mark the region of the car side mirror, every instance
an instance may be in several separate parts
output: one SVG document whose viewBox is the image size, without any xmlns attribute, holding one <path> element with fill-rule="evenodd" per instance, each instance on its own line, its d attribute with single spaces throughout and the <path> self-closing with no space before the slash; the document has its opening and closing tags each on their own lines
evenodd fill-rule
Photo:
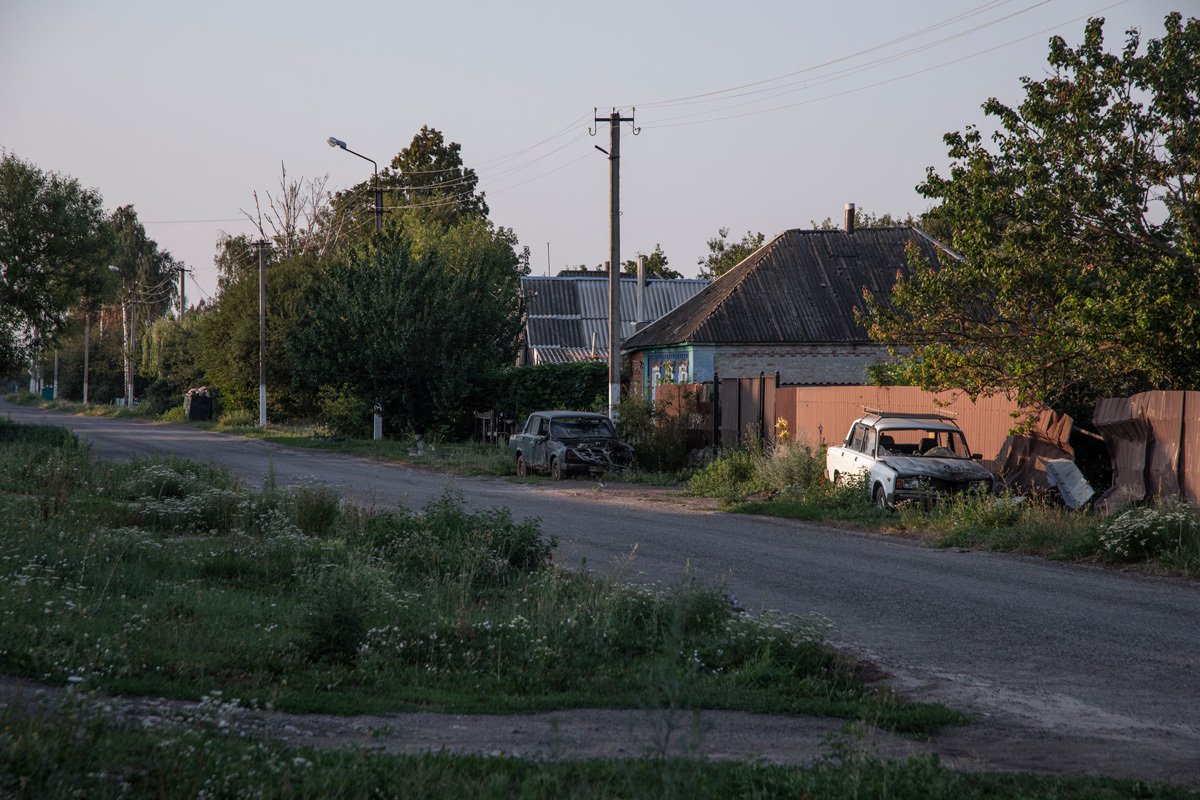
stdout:
<svg viewBox="0 0 1200 800">
<path fill-rule="evenodd" d="M 982 459 L 982 455 L 978 453 L 972 453 L 970 457 L 973 460 L 981 461 Z"/>
</svg>

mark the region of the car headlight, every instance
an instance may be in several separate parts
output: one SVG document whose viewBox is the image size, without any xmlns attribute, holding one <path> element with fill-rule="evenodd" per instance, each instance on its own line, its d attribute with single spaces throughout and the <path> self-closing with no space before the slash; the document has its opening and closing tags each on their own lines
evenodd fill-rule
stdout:
<svg viewBox="0 0 1200 800">
<path fill-rule="evenodd" d="M 929 478 L 926 476 L 904 476 L 896 478 L 895 485 L 896 489 L 908 489 L 908 490 L 929 488 Z"/>
</svg>

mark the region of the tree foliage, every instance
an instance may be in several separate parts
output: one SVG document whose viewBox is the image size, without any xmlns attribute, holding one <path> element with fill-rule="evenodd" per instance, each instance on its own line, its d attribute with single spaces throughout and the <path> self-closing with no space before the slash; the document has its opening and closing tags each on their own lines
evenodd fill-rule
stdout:
<svg viewBox="0 0 1200 800">
<path fill-rule="evenodd" d="M 72 177 L 46 172 L 6 151 L 0 155 L 0 366 L 12 367 L 14 361 L 25 358 L 34 339 L 43 341 L 53 338 L 62 325 L 68 310 L 85 298 L 100 298 L 110 289 L 106 266 L 111 246 L 111 232 L 106 223 L 98 191 L 84 188 Z"/>
<path fill-rule="evenodd" d="M 683 278 L 682 274 L 668 267 L 668 259 L 660 244 L 656 244 L 654 251 L 646 257 L 646 274 L 648 278 L 659 278 L 674 279 Z M 626 275 L 637 276 L 637 259 L 624 261 L 622 273 Z"/>
<path fill-rule="evenodd" d="M 982 107 L 997 126 L 989 142 L 975 126 L 945 136 L 952 164 L 946 177 L 930 168 L 918 191 L 939 203 L 936 214 L 961 258 L 946 256 L 935 266 L 910 253 L 911 274 L 899 280 L 890 301 L 867 297 L 867 323 L 874 339 L 910 347 L 909 373 L 928 389 L 959 387 L 976 394 L 1014 388 L 1025 402 L 1052 402 L 1154 388 L 1195 388 L 1200 375 L 1200 275 L 1197 270 L 1200 211 L 1195 194 L 1200 162 L 1200 21 L 1168 15 L 1163 36 L 1141 45 L 1138 31 L 1130 31 L 1120 54 L 1104 51 L 1102 19 L 1089 20 L 1082 44 L 1073 49 L 1057 36 L 1049 44 L 1049 76 L 1042 80 L 1023 79 L 1025 99 L 1015 108 L 990 98 Z"/>
<path fill-rule="evenodd" d="M 747 232 L 739 242 L 728 241 L 729 228 L 719 228 L 718 236 L 708 240 L 707 245 L 709 249 L 708 255 L 698 259 L 700 278 L 714 280 L 739 263 L 762 246 L 765 240 L 764 234 Z"/>
<path fill-rule="evenodd" d="M 304 325 L 293 328 L 287 342 L 289 362 L 298 379 L 313 387 L 349 387 L 364 401 L 380 404 L 392 430 L 408 428 L 422 433 L 437 425 L 456 422 L 471 391 L 492 370 L 514 359 L 519 328 L 519 278 L 524 269 L 511 232 L 479 219 L 465 221 L 443 233 L 436 224 L 391 229 L 369 246 L 357 248 L 331 263 L 319 281 L 313 283 L 303 305 L 308 309 Z"/>
<path fill-rule="evenodd" d="M 921 224 L 910 213 L 903 216 L 887 213 L 877 214 L 860 207 L 855 209 L 855 228 L 866 228 L 915 226 Z M 835 220 L 830 217 L 827 217 L 819 223 L 814 220 L 809 220 L 813 230 L 841 230 L 844 226 L 844 220 Z"/>
</svg>

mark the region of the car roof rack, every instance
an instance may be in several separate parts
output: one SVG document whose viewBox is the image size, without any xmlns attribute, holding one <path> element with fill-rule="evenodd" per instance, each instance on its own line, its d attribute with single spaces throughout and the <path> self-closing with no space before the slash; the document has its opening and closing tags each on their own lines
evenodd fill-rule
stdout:
<svg viewBox="0 0 1200 800">
<path fill-rule="evenodd" d="M 931 413 L 903 412 L 898 411 L 894 412 L 888 412 L 884 411 L 864 405 L 863 408 L 864 413 L 881 419 L 890 418 L 929 419 L 947 421 L 953 421 L 957 418 L 953 412 Z"/>
</svg>

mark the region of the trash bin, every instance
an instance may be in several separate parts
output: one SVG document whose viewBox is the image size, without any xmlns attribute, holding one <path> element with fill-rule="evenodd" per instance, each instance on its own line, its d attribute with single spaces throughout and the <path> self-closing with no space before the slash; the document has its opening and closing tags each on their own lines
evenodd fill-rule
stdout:
<svg viewBox="0 0 1200 800">
<path fill-rule="evenodd" d="M 185 397 L 184 403 L 185 417 L 187 421 L 211 421 L 213 416 L 213 397 L 202 394 L 194 394 L 188 393 Z"/>
<path fill-rule="evenodd" d="M 55 390 L 53 386 L 44 386 L 41 390 L 41 399 L 43 400 L 50 401 L 54 400 Z"/>
</svg>

